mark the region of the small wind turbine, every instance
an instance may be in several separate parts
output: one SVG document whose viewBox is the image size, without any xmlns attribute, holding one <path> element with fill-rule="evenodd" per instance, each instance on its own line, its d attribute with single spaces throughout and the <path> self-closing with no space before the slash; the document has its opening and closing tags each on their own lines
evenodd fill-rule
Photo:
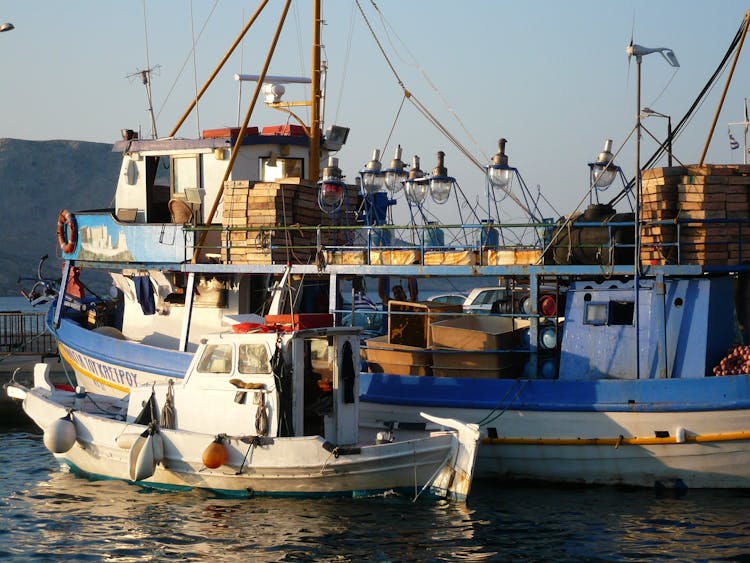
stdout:
<svg viewBox="0 0 750 563">
<path fill-rule="evenodd" d="M 641 114 L 641 66 L 643 55 L 659 52 L 672 67 L 679 68 L 679 63 L 674 53 L 671 49 L 663 47 L 655 48 L 648 48 L 634 43 L 631 34 L 631 41 L 626 50 L 629 63 L 631 57 L 635 56 L 637 69 L 636 80 L 636 148 L 635 217 L 635 250 L 634 254 L 635 264 L 634 280 L 635 300 L 634 306 L 635 320 L 635 367 L 636 379 L 640 377 L 639 297 L 640 259 L 640 206 L 642 179 L 640 160 Z"/>
<path fill-rule="evenodd" d="M 679 63 L 672 49 L 663 47 L 655 48 L 648 48 L 634 43 L 631 37 L 631 41 L 626 51 L 628 55 L 628 63 L 633 55 L 636 57 L 636 62 L 640 64 L 642 56 L 653 53 L 659 52 L 671 66 L 678 68 L 680 67 Z"/>
</svg>

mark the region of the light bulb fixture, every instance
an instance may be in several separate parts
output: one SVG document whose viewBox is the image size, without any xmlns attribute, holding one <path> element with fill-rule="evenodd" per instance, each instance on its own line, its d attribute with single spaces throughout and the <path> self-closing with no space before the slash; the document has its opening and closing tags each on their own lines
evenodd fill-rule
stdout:
<svg viewBox="0 0 750 563">
<path fill-rule="evenodd" d="M 508 157 L 505 153 L 506 138 L 500 138 L 498 144 L 499 151 L 492 157 L 492 161 L 488 167 L 488 175 L 490 183 L 493 187 L 505 191 L 510 190 L 512 181 L 513 169 L 508 166 Z"/>
<path fill-rule="evenodd" d="M 372 158 L 360 172 L 362 180 L 362 189 L 365 195 L 373 194 L 381 190 L 384 185 L 385 175 L 381 170 L 380 153 L 380 149 L 374 149 Z"/>
<path fill-rule="evenodd" d="M 448 176 L 447 169 L 444 165 L 444 160 L 445 154 L 442 150 L 437 153 L 437 165 L 433 170 L 429 185 L 430 195 L 435 203 L 442 204 L 446 202 L 449 198 L 452 185 L 456 180 L 452 177 Z"/>
<path fill-rule="evenodd" d="M 338 159 L 334 157 L 329 157 L 327 166 L 323 169 L 322 180 L 319 184 L 318 202 L 320 209 L 327 213 L 334 213 L 340 208 L 344 200 L 345 186 L 341 170 L 338 166 Z"/>
<path fill-rule="evenodd" d="M 408 174 L 405 163 L 401 160 L 402 152 L 402 147 L 397 145 L 394 156 L 385 172 L 385 187 L 393 194 L 398 193 L 402 188 L 404 183 L 408 177 Z"/>
<path fill-rule="evenodd" d="M 620 169 L 613 162 L 614 157 L 611 151 L 612 147 L 612 139 L 605 139 L 604 149 L 599 155 L 596 162 L 589 163 L 590 173 L 590 184 L 598 189 L 603 190 L 607 188 L 611 185 Z"/>
<path fill-rule="evenodd" d="M 404 184 L 404 188 L 407 201 L 411 204 L 421 205 L 424 201 L 426 197 L 428 189 L 428 179 L 424 178 L 424 172 L 419 168 L 420 162 L 419 156 L 414 155 L 412 163 L 412 167 Z"/>
</svg>

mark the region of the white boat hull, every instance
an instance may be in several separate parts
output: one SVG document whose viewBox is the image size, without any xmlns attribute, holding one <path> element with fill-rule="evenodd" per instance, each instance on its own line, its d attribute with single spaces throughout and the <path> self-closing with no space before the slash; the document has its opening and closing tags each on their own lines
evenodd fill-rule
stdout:
<svg viewBox="0 0 750 563">
<path fill-rule="evenodd" d="M 750 409 L 691 412 L 578 412 L 461 410 L 435 408 L 430 411 L 472 422 L 482 422 L 482 437 L 477 458 L 476 476 L 572 483 L 703 488 L 750 488 Z M 413 408 L 361 402 L 360 425 L 365 431 L 373 432 L 382 427 L 382 421 L 418 422 Z"/>
<path fill-rule="evenodd" d="M 132 437 L 145 431 L 148 427 L 75 411 L 72 416 L 76 432 L 76 442 L 69 451 L 54 454 L 60 463 L 75 472 L 93 478 L 119 479 L 158 489 L 186 489 L 199 488 L 233 496 L 272 495 L 310 496 L 325 495 L 370 495 L 393 491 L 405 492 L 417 497 L 425 486 L 432 486 L 434 494 L 445 495 L 454 481 L 464 480 L 463 493 L 455 494 L 456 500 L 465 500 L 472 477 L 450 468 L 460 450 L 455 432 L 437 432 L 426 438 L 348 448 L 333 449 L 319 436 L 283 438 L 230 437 L 224 442 L 228 453 L 227 462 L 215 469 L 206 468 L 201 455 L 216 436 L 204 433 L 163 429 L 158 432 L 163 446 L 163 458 L 156 460 L 153 475 L 141 480 L 133 478 L 131 452 L 137 440 Z M 26 392 L 23 404 L 25 411 L 45 433 L 68 412 L 68 407 L 47 398 L 37 388 Z M 467 455 L 476 455 L 472 448 Z"/>
</svg>

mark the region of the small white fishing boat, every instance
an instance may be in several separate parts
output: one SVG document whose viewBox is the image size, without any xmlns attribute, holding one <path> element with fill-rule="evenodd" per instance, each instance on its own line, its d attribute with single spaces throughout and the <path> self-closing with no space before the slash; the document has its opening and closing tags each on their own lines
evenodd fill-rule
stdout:
<svg viewBox="0 0 750 563">
<path fill-rule="evenodd" d="M 372 444 L 358 442 L 359 389 L 359 330 L 339 327 L 280 332 L 270 331 L 216 334 L 203 339 L 184 380 L 134 388 L 124 400 L 90 394 L 80 387 L 73 392 L 50 385 L 47 366 L 38 363 L 32 389 L 14 383 L 7 386 L 7 395 L 22 400 L 24 410 L 44 432 L 44 444 L 65 467 L 91 478 L 121 479 L 147 487 L 177 490 L 200 488 L 231 496 L 274 495 L 309 496 L 327 495 L 362 496 L 401 491 L 416 499 L 423 492 L 464 502 L 470 489 L 479 436 L 478 426 L 424 415 L 426 419 L 446 429 L 399 442 L 392 432 L 382 432 Z"/>
</svg>

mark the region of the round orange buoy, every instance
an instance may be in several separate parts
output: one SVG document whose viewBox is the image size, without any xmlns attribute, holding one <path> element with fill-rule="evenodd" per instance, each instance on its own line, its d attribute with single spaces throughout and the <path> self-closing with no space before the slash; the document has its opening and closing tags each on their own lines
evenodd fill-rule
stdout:
<svg viewBox="0 0 750 563">
<path fill-rule="evenodd" d="M 207 446 L 202 455 L 202 461 L 205 466 L 210 469 L 215 469 L 225 464 L 228 458 L 228 452 L 226 446 L 225 446 L 221 437 L 217 437 L 212 443 Z"/>
</svg>

